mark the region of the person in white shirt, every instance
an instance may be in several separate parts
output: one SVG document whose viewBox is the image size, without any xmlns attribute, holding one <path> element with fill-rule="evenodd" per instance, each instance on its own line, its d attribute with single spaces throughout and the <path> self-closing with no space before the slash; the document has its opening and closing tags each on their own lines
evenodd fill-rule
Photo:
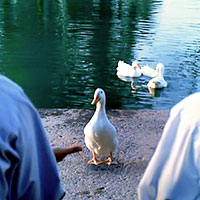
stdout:
<svg viewBox="0 0 200 200">
<path fill-rule="evenodd" d="M 200 93 L 195 93 L 186 98 L 172 108 L 170 114 L 169 118 L 166 124 L 162 135 L 155 152 L 146 170 L 138 188 L 138 195 L 140 200 L 200 200 Z"/>
</svg>

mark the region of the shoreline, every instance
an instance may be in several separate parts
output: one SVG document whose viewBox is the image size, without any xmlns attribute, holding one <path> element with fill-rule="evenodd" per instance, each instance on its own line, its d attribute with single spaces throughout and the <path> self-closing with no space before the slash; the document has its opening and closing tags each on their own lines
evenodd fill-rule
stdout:
<svg viewBox="0 0 200 200">
<path fill-rule="evenodd" d="M 83 151 L 75 154 L 68 155 L 63 161 L 58 164 L 59 173 L 63 187 L 66 193 L 64 200 L 68 200 L 99 199 L 104 200 L 111 199 L 115 200 L 130 199 L 137 200 L 137 187 L 145 169 L 154 151 L 162 133 L 164 127 L 169 115 L 169 110 L 108 110 L 107 115 L 112 124 L 116 127 L 118 134 L 119 144 L 116 150 L 113 154 L 113 161 L 118 163 L 110 166 L 105 165 L 93 166 L 86 164 L 92 155 L 86 147 L 84 141 L 83 129 L 93 114 L 95 110 L 69 109 L 38 109 L 40 115 L 48 136 L 51 145 L 63 147 L 64 146 L 69 147 L 75 145 L 79 145 L 83 147 Z"/>
</svg>

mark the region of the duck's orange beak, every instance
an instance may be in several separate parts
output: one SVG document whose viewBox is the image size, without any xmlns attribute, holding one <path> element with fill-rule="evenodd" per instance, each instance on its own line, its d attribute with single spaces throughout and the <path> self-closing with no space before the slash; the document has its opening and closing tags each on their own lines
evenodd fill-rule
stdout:
<svg viewBox="0 0 200 200">
<path fill-rule="evenodd" d="M 141 67 L 138 63 L 137 66 L 140 70 L 141 68 Z"/>
<path fill-rule="evenodd" d="M 98 95 L 96 95 L 96 96 L 91 103 L 93 105 L 97 103 L 100 99 Z"/>
</svg>

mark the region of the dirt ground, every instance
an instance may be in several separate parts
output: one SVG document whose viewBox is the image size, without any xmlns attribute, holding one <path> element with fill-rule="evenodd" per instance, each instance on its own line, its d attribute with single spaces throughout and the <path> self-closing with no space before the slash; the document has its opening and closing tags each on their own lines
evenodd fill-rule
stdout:
<svg viewBox="0 0 200 200">
<path fill-rule="evenodd" d="M 134 110 L 111 110 L 107 111 L 108 118 L 116 128 L 118 133 L 119 143 L 118 147 L 113 155 L 114 159 L 114 164 L 109 167 L 106 165 L 93 166 L 86 164 L 92 155 L 86 147 L 84 141 L 84 137 L 83 130 L 85 126 L 90 119 L 94 112 L 93 110 L 63 109 L 53 109 L 51 110 L 39 110 L 44 125 L 47 131 L 50 143 L 53 145 L 63 147 L 69 147 L 77 144 L 82 146 L 83 150 L 82 152 L 69 155 L 61 162 L 58 165 L 61 180 L 66 194 L 64 200 L 83 200 L 87 199 L 96 200 L 100 199 L 105 200 L 111 199 L 114 200 L 137 200 L 137 187 L 145 169 L 152 155 L 159 140 L 170 111 Z"/>
</svg>

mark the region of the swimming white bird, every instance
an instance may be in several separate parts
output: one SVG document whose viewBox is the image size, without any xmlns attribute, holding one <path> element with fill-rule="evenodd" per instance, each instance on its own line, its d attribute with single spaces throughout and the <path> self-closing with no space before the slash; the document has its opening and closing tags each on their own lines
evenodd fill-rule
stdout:
<svg viewBox="0 0 200 200">
<path fill-rule="evenodd" d="M 150 92 L 154 96 L 155 89 L 161 89 L 167 87 L 167 83 L 164 79 L 164 65 L 162 63 L 158 63 L 156 67 L 156 72 L 157 70 L 158 75 L 150 80 L 147 85 Z"/>
<path fill-rule="evenodd" d="M 124 62 L 125 61 L 120 61 L 118 62 L 117 73 L 115 73 L 119 76 L 137 77 L 140 77 L 142 75 L 140 66 L 137 62 L 137 61 L 132 62 L 132 65 L 130 65 Z"/>
<path fill-rule="evenodd" d="M 148 65 L 144 65 L 146 66 L 141 66 L 141 73 L 146 76 L 151 77 L 152 77 L 152 78 L 157 76 L 158 74 L 157 75 L 157 70 L 156 70 L 152 68 Z"/>
<path fill-rule="evenodd" d="M 148 87 L 161 89 L 162 88 L 167 87 L 167 83 L 164 79 L 164 65 L 162 63 L 158 63 L 156 67 L 157 75 L 157 76 L 151 79 L 148 83 Z"/>
<path fill-rule="evenodd" d="M 111 166 L 112 158 L 112 153 L 115 149 L 118 143 L 117 133 L 115 128 L 110 122 L 107 117 L 105 107 L 106 102 L 106 98 L 105 94 L 103 90 L 99 88 L 97 88 L 94 94 L 94 98 L 91 104 L 96 104 L 96 110 L 94 114 L 91 119 L 85 127 L 84 129 L 85 139 L 85 143 L 87 147 L 92 153 L 93 154 L 93 158 L 87 163 L 97 165 L 102 163 L 106 163 Z M 96 157 L 99 155 L 105 156 L 109 155 L 109 156 L 106 160 L 102 160 Z"/>
</svg>

